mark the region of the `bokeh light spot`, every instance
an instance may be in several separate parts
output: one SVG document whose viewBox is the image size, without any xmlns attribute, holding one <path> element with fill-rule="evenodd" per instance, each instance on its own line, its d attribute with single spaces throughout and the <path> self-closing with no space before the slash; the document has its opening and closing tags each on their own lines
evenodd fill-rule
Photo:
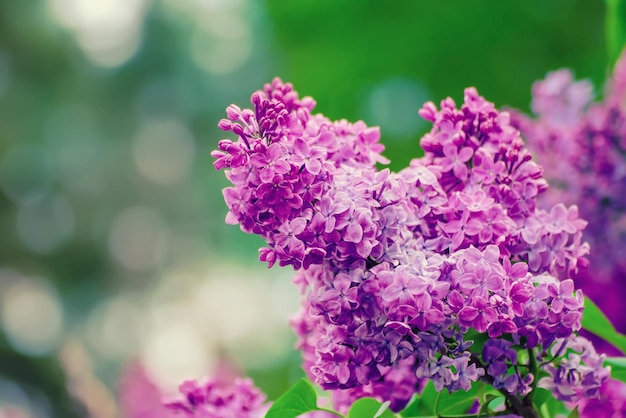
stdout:
<svg viewBox="0 0 626 418">
<path fill-rule="evenodd" d="M 59 196 L 42 199 L 30 204 L 24 205 L 19 209 L 17 216 L 17 226 L 18 234 L 24 245 L 30 250 L 36 253 L 43 254 L 50 253 L 69 239 L 74 231 L 74 213 L 69 203 L 63 198 Z"/>
<path fill-rule="evenodd" d="M 67 105 L 61 106 L 54 111 L 44 126 L 44 141 L 49 148 L 51 157 L 54 161 L 61 184 L 68 189 L 95 195 L 99 194 L 103 186 L 102 169 L 106 156 L 103 150 L 102 139 L 98 133 L 100 129 L 94 121 L 94 114 L 77 101 Z"/>
<path fill-rule="evenodd" d="M 124 294 L 105 301 L 94 309 L 88 317 L 86 334 L 92 348 L 104 359 L 117 360 L 130 356 L 137 351 L 144 336 L 143 320 L 145 316 L 140 304 L 132 296 Z"/>
<path fill-rule="evenodd" d="M 8 380 L 0 379 L 0 418 L 33 418 L 33 415 L 30 410 L 30 402 L 27 395 L 20 386 Z"/>
<path fill-rule="evenodd" d="M 18 351 L 32 355 L 43 355 L 54 349 L 58 345 L 63 327 L 63 308 L 60 300 L 55 290 L 47 283 L 40 280 L 30 279 L 22 279 L 11 286 L 3 298 L 2 315 L 2 324 L 10 342 Z"/>
<path fill-rule="evenodd" d="M 288 277 L 275 277 L 283 273 L 265 274 L 257 271 L 242 269 L 233 264 L 212 265 L 209 279 L 201 283 L 193 292 L 191 303 L 193 314 L 201 331 L 216 338 L 228 348 L 228 352 L 233 353 L 244 362 L 247 367 L 264 367 L 285 356 L 291 343 L 292 332 L 288 329 L 285 319 L 297 310 L 298 291 L 292 286 Z M 254 354 L 260 350 L 265 354 L 261 357 Z M 281 280 L 288 286 L 276 285 Z M 254 275 L 254 280 L 250 280 L 249 275 Z"/>
<path fill-rule="evenodd" d="M 417 133 L 426 122 L 418 115 L 418 111 L 427 99 L 428 95 L 424 87 L 413 80 L 406 78 L 389 78 L 373 88 L 365 104 L 364 117 L 369 124 L 380 126 L 383 133 L 399 138 L 409 138 Z"/>
<path fill-rule="evenodd" d="M 150 334 L 146 340 L 142 356 L 143 362 L 153 375 L 155 379 L 163 388 L 171 390 L 176 388 L 183 380 L 200 376 L 209 375 L 211 370 L 214 366 L 214 353 L 207 339 L 203 337 L 193 323 L 188 309 L 178 306 L 159 307 L 154 313 L 155 321 Z"/>
<path fill-rule="evenodd" d="M 179 183 L 185 179 L 193 163 L 195 147 L 194 139 L 188 129 L 178 121 L 153 121 L 145 124 L 140 130 L 135 138 L 133 150 L 134 159 L 138 169 L 143 176 L 156 183 L 167 185 Z"/>
<path fill-rule="evenodd" d="M 141 42 L 141 27 L 148 3 L 147 0 L 48 0 L 52 14 L 60 24 L 72 31 L 89 59 L 95 64 L 107 67 L 113 67 L 121 65 L 135 54 Z"/>
<path fill-rule="evenodd" d="M 5 194 L 17 203 L 23 204 L 30 203 L 39 199 L 48 194 L 52 187 L 55 176 L 55 172 L 52 164 L 46 152 L 42 147 L 35 144 L 26 144 L 22 143 L 14 146 L 8 150 L 0 161 L 0 185 Z"/>
<path fill-rule="evenodd" d="M 145 271 L 156 267 L 166 254 L 168 243 L 168 229 L 165 220 L 155 209 L 144 207 L 133 207 L 123 211 L 114 218 L 109 231 L 109 250 L 114 259 L 126 268 L 136 271 Z"/>
<path fill-rule="evenodd" d="M 240 32 L 235 32 L 229 33 L 227 37 L 222 37 L 202 29 L 196 30 L 192 37 L 190 46 L 192 57 L 198 66 L 209 73 L 217 75 L 226 74 L 234 71 L 243 66 L 250 57 L 252 53 L 253 41 L 248 30 L 240 29 Z"/>
</svg>

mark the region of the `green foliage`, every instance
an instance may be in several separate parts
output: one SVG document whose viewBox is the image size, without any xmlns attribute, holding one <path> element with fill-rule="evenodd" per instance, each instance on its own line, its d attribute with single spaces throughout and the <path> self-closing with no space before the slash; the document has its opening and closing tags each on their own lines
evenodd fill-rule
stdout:
<svg viewBox="0 0 626 418">
<path fill-rule="evenodd" d="M 288 390 L 278 399 L 274 403 L 267 413 L 265 418 L 295 418 L 307 412 L 318 410 L 317 403 L 317 396 L 311 383 L 305 379 L 301 379 Z"/>
<path fill-rule="evenodd" d="M 420 400 L 420 396 L 416 393 L 406 406 L 404 410 L 400 411 L 399 415 L 404 418 L 413 417 L 419 416 L 418 415 L 418 408 Z"/>
<path fill-rule="evenodd" d="M 474 403 L 477 398 L 483 403 L 488 396 L 493 396 L 500 393 L 481 382 L 475 382 L 469 391 L 460 390 L 450 394 L 447 389 L 437 392 L 431 380 L 426 385 L 420 396 L 416 396 L 414 400 L 399 414 L 403 417 L 449 416 L 452 415 L 461 415 L 466 414 L 468 410 Z M 489 402 L 494 398 L 489 397 Z"/>
<path fill-rule="evenodd" d="M 484 332 L 480 333 L 473 329 L 470 329 L 464 336 L 465 341 L 473 341 L 473 343 L 468 350 L 472 353 L 481 354 L 484 345 L 489 339 L 488 334 Z"/>
<path fill-rule="evenodd" d="M 435 408 L 436 400 L 438 393 L 436 390 L 432 381 L 428 381 L 428 382 L 424 388 L 418 401 L 416 407 L 417 416 L 426 416 L 435 415 Z"/>
<path fill-rule="evenodd" d="M 487 394 L 482 402 L 481 408 L 479 412 L 479 416 L 488 416 L 493 414 L 493 409 L 503 404 L 505 400 L 503 396 L 498 396 L 494 394 Z"/>
<path fill-rule="evenodd" d="M 536 388 L 533 399 L 533 404 L 540 414 L 541 418 L 553 418 L 559 415 L 563 415 L 567 416 L 570 412 L 568 408 L 560 401 L 554 397 L 551 391 L 541 388 Z"/>
<path fill-rule="evenodd" d="M 606 40 L 609 63 L 609 68 L 612 68 L 626 45 L 626 0 L 607 0 L 606 11 L 606 24 L 605 28 L 606 32 Z"/>
<path fill-rule="evenodd" d="M 441 393 L 439 397 L 438 407 L 436 413 L 443 415 L 462 414 L 467 412 L 469 408 L 473 405 L 480 392 L 483 388 L 484 384 L 475 381 L 471 389 L 467 391 L 460 390 L 450 394 L 445 388 Z"/>
<path fill-rule="evenodd" d="M 610 357 L 606 358 L 604 364 L 610 366 L 611 366 L 611 377 L 614 379 L 619 380 L 626 383 L 626 357 Z"/>
<path fill-rule="evenodd" d="M 397 416 L 392 411 L 388 409 L 388 403 L 382 404 L 377 400 L 370 398 L 361 398 L 352 405 L 348 413 L 348 418 L 393 418 Z"/>
<path fill-rule="evenodd" d="M 317 407 L 317 396 L 313 385 L 306 379 L 301 379 L 279 398 L 274 403 L 267 413 L 265 418 L 295 418 L 308 412 L 320 410 L 335 414 L 339 417 L 343 417 L 340 413 Z M 354 402 L 348 413 L 347 418 L 396 418 L 397 416 L 388 408 L 389 404 L 387 403 L 382 404 L 377 400 L 370 398 L 361 398 Z"/>
<path fill-rule="evenodd" d="M 610 322 L 596 304 L 588 298 L 585 298 L 585 308 L 582 320 L 582 327 L 586 330 L 602 338 L 613 345 L 623 353 L 626 354 L 626 336 L 618 333 Z"/>
</svg>

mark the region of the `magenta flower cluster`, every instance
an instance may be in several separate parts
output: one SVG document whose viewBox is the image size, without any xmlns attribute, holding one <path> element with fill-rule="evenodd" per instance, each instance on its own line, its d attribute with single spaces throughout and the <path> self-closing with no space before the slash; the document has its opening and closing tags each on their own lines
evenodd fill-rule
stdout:
<svg viewBox="0 0 626 418">
<path fill-rule="evenodd" d="M 582 398 L 577 405 L 580 418 L 581 417 L 608 418 L 616 418 L 623 417 L 626 413 L 626 386 L 624 383 L 614 379 L 612 379 L 602 385 L 600 389 L 600 398 Z"/>
<path fill-rule="evenodd" d="M 400 410 L 427 378 L 439 389 L 466 390 L 480 378 L 513 397 L 525 396 L 536 383 L 553 391 L 557 399 L 570 400 L 593 393 L 609 377 L 609 370 L 601 365 L 603 357 L 586 350 L 586 356 L 570 356 L 566 363 L 551 355 L 554 350 L 577 350 L 583 340 L 574 333 L 579 330 L 583 306 L 582 292 L 575 290 L 570 276 L 586 264 L 588 245 L 581 240 L 586 222 L 579 218 L 577 207 L 557 204 L 545 211 L 536 206 L 537 197 L 548 188 L 540 167 L 533 162 L 507 112 L 499 112 L 472 88 L 466 89 L 463 105 L 458 109 L 452 99 L 443 100 L 439 109 L 430 101 L 418 112 L 434 126 L 420 141 L 426 154 L 398 173 L 378 169 L 376 163 L 385 163 L 377 130 L 359 122 L 333 121 L 312 112 L 315 103 L 309 98 L 300 99 L 290 84 L 277 80 L 252 96 L 253 110 L 231 106 L 218 126 L 239 136 L 237 140 L 220 140 L 214 167 L 224 169 L 233 186 L 223 190 L 228 209 L 227 222 L 238 223 L 244 231 L 262 236 L 268 245 L 260 250 L 261 261 L 293 266 L 303 295 L 301 312 L 293 321 L 308 376 L 333 394 L 336 407 L 343 411 L 354 399 L 365 395 L 391 401 L 392 410 Z M 574 366 L 586 373 L 572 393 L 562 391 L 560 377 Z M 536 358 L 547 377 L 535 383 L 528 357 Z M 481 348 L 476 341 L 484 334 L 489 340 Z M 519 350 L 528 353 L 520 361 Z"/>
<path fill-rule="evenodd" d="M 556 201 L 568 203 L 579 202 L 581 215 L 590 222 L 584 233 L 584 239 L 590 243 L 593 250 L 589 257 L 591 268 L 577 272 L 574 277 L 579 287 L 602 308 L 620 332 L 626 333 L 626 317 L 623 313 L 623 296 L 626 292 L 626 258 L 619 249 L 626 249 L 626 55 L 623 55 L 615 67 L 613 79 L 608 82 L 604 102 L 593 103 L 593 86 L 587 81 L 575 81 L 570 70 L 561 70 L 548 74 L 546 79 L 534 83 L 532 108 L 537 118 L 533 119 L 515 112 L 514 123 L 518 125 L 530 148 L 544 166 L 545 176 L 553 187 L 539 199 L 541 204 L 548 205 Z"/>
<path fill-rule="evenodd" d="M 210 380 L 202 384 L 192 380 L 182 383 L 179 389 L 183 399 L 170 402 L 164 406 L 172 413 L 172 417 L 180 416 L 198 418 L 262 418 L 271 405 L 266 402 L 266 396 L 253 384 L 251 379 L 245 378 L 237 378 L 231 384 Z"/>
</svg>

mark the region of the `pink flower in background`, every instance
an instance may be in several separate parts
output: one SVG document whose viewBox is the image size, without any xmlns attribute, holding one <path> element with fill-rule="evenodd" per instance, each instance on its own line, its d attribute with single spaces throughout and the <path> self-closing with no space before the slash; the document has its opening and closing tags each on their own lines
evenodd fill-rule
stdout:
<svg viewBox="0 0 626 418">
<path fill-rule="evenodd" d="M 210 418 L 262 418 L 270 405 L 266 400 L 266 396 L 257 388 L 253 384 L 250 379 L 238 377 L 239 373 L 232 365 L 222 362 L 218 364 L 218 369 L 211 378 L 202 383 L 192 380 L 186 381 L 179 386 L 179 395 L 166 394 L 153 380 L 144 366 L 139 361 L 132 361 L 125 367 L 119 386 L 120 407 L 125 418 L 175 418 L 179 417 Z"/>
<path fill-rule="evenodd" d="M 119 386 L 120 407 L 125 417 L 130 418 L 171 418 L 172 414 L 167 410 L 163 403 L 163 394 L 161 390 L 154 382 L 143 365 L 138 362 L 132 362 L 127 365 L 123 371 Z"/>
<path fill-rule="evenodd" d="M 266 402 L 266 396 L 255 386 L 250 378 L 237 378 L 231 383 L 223 383 L 214 379 L 210 379 L 202 383 L 192 380 L 185 381 L 180 385 L 179 390 L 182 395 L 179 399 L 166 403 L 166 407 L 171 413 L 173 417 L 214 418 L 262 418 L 272 404 Z"/>
</svg>

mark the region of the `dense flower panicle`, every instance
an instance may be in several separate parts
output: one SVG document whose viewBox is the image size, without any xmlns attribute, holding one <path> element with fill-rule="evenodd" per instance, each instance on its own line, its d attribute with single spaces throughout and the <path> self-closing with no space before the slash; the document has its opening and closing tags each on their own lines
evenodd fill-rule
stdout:
<svg viewBox="0 0 626 418">
<path fill-rule="evenodd" d="M 179 400 L 167 403 L 166 407 L 172 412 L 173 417 L 216 418 L 262 418 L 271 405 L 266 402 L 266 396 L 247 378 L 238 378 L 230 385 L 226 385 L 215 380 L 210 380 L 203 384 L 193 381 L 185 381 L 179 388 L 183 398 Z"/>
<path fill-rule="evenodd" d="M 551 189 L 539 199 L 540 205 L 547 206 L 559 202 L 579 204 L 581 215 L 590 222 L 584 233 L 584 239 L 590 243 L 593 250 L 589 257 L 590 268 L 578 271 L 574 276 L 577 285 L 602 308 L 620 332 L 626 332 L 626 316 L 622 315 L 623 296 L 626 292 L 626 259 L 617 249 L 626 248 L 626 76 L 626 54 L 624 54 L 615 67 L 613 80 L 609 80 L 604 101 L 593 103 L 593 86 L 587 81 L 575 81 L 570 70 L 561 70 L 548 74 L 546 79 L 534 83 L 532 109 L 536 116 L 532 119 L 519 113 L 514 113 L 514 123 L 519 127 L 531 150 L 544 166 L 545 176 L 551 183 Z M 556 215 L 561 219 L 566 218 L 562 212 Z"/>
<path fill-rule="evenodd" d="M 271 266 L 277 261 L 282 265 L 292 265 L 296 268 L 320 263 L 329 250 L 337 252 L 339 257 L 348 257 L 353 250 L 363 257 L 369 256 L 375 244 L 374 237 L 377 233 L 371 221 L 374 202 L 359 197 L 376 185 L 375 164 L 388 162 L 380 153 L 385 149 L 379 142 L 379 128 L 369 128 L 362 122 L 351 124 L 344 120 L 333 122 L 321 115 L 311 115 L 315 102 L 309 98 L 300 99 L 291 86 L 277 80 L 252 96 L 254 111 L 231 105 L 227 110 L 228 119 L 220 120 L 219 127 L 240 136 L 236 142 L 226 139 L 219 142 L 219 150 L 213 152 L 216 169 L 227 169 L 227 177 L 234 186 L 223 191 L 229 210 L 227 223 L 239 223 L 243 231 L 262 235 L 269 246 L 260 250 L 260 258 Z M 358 180 L 370 176 L 368 184 Z"/>
<path fill-rule="evenodd" d="M 569 278 L 585 261 L 588 245 L 580 240 L 586 223 L 578 218 L 577 207 L 558 204 L 544 211 L 536 206 L 537 197 L 548 189 L 540 167 L 533 162 L 507 112 L 499 112 L 472 88 L 466 89 L 464 103 L 459 109 L 451 99 L 443 100 L 439 110 L 429 101 L 420 111 L 420 115 L 433 123 L 433 129 L 420 140 L 426 154 L 398 173 L 377 169 L 374 163 L 383 162 L 378 132 L 359 123 L 330 122 L 292 94 L 291 86 L 278 81 L 253 96 L 255 111 L 229 110 L 236 125 L 220 122 L 241 137 L 215 153 L 217 168 L 225 167 L 234 187 L 225 190 L 230 222 L 239 222 L 243 230 L 263 236 L 269 246 L 261 250 L 261 260 L 295 267 L 303 299 L 303 309 L 293 321 L 307 374 L 325 389 L 336 391 L 335 403 L 363 394 L 392 402 L 392 410 L 402 409 L 423 379 L 432 379 L 437 389 L 468 390 L 473 382 L 487 376 L 513 395 L 524 395 L 530 388 L 528 365 L 495 350 L 513 340 L 522 349 L 540 353 L 579 330 L 584 300 Z M 473 338 L 485 332 L 495 345 L 482 353 L 472 352 Z M 265 108 L 279 109 L 280 117 L 266 118 Z M 604 381 L 603 377 L 586 383 L 590 391 Z M 264 118 L 272 130 L 262 131 L 258 121 Z"/>
</svg>

